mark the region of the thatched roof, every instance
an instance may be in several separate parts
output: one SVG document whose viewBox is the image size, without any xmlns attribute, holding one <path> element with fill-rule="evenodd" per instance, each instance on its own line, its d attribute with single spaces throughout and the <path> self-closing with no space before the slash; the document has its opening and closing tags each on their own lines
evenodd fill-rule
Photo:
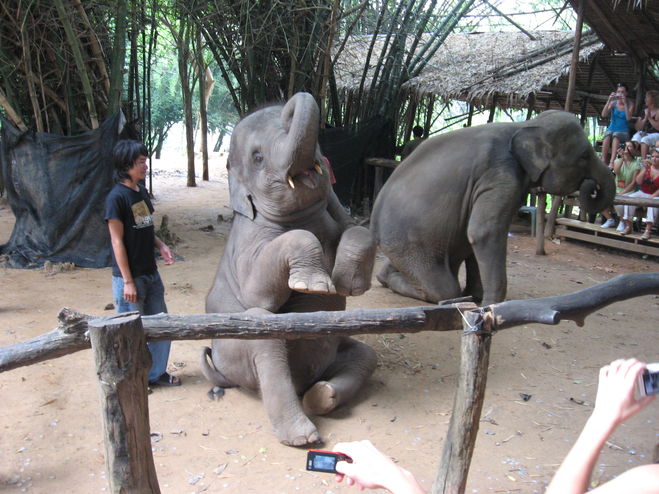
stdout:
<svg viewBox="0 0 659 494">
<path fill-rule="evenodd" d="M 576 12 L 580 1 L 584 1 L 584 17 L 587 24 L 592 28 L 610 49 L 626 53 L 638 60 L 659 60 L 659 0 L 568 0 Z"/>
<path fill-rule="evenodd" d="M 514 108 L 525 108 L 532 102 L 538 109 L 563 108 L 572 54 L 574 33 L 565 31 L 540 31 L 531 33 L 535 39 L 530 39 L 526 34 L 519 32 L 477 33 L 470 34 L 456 33 L 450 35 L 420 74 L 404 83 L 402 87 L 408 97 L 419 99 L 431 94 L 446 100 L 463 100 L 477 105 L 490 106 L 495 97 L 497 107 Z M 616 57 L 617 68 L 614 75 L 605 68 L 604 60 L 617 56 L 608 50 L 593 33 L 586 33 L 582 38 L 577 76 L 577 91 L 574 109 L 581 113 L 582 103 L 586 103 L 586 115 L 597 115 L 616 82 L 626 82 L 632 89 L 635 85 L 633 63 L 628 57 Z M 357 91 L 372 36 L 355 36 L 348 41 L 335 66 L 335 73 L 338 89 L 344 92 Z M 379 54 L 385 38 L 377 38 L 374 53 Z M 368 75 L 372 76 L 375 60 L 371 59 Z M 590 62 L 596 59 L 599 63 L 591 69 Z M 659 86 L 656 80 L 650 86 Z"/>
</svg>

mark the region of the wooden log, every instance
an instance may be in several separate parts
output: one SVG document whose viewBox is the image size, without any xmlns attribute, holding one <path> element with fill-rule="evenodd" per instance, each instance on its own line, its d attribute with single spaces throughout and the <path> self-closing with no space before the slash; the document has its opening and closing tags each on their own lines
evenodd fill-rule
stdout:
<svg viewBox="0 0 659 494">
<path fill-rule="evenodd" d="M 616 195 L 614 198 L 614 204 L 623 205 L 633 205 L 639 207 L 659 207 L 659 198 L 652 199 L 648 198 L 632 197 L 625 195 Z"/>
<path fill-rule="evenodd" d="M 181 315 L 165 314 L 143 317 L 142 321 L 149 341 L 176 340 L 202 340 L 212 338 L 230 338 L 259 339 L 272 337 L 285 339 L 314 338 L 330 335 L 344 335 L 399 333 L 411 333 L 423 331 L 448 331 L 461 329 L 461 317 L 454 307 L 443 305 L 402 308 L 398 309 L 374 309 L 343 311 L 275 314 L 266 316 L 241 313 Z M 32 339 L 9 346 L 0 348 L 0 373 L 23 366 L 37 363 L 88 348 L 90 344 L 87 335 L 87 320 L 93 318 L 63 308 L 70 321 L 64 318 L 58 327 L 50 332 Z"/>
<path fill-rule="evenodd" d="M 330 335 L 341 335 L 346 336 L 363 334 L 414 333 L 422 331 L 450 331 L 461 329 L 461 316 L 455 307 L 447 305 L 386 309 L 374 309 L 328 312 L 274 314 L 266 316 L 251 315 L 243 313 L 183 315 L 164 314 L 142 317 L 148 341 L 175 340 L 202 340 L 212 338 L 237 338 L 248 339 L 281 338 L 285 339 L 314 338 Z M 27 341 L 0 348 L 0 372 L 6 371 L 58 357 L 90 347 L 87 335 L 87 317 L 64 308 L 73 323 L 61 322 L 60 326 L 51 332 Z M 585 304 L 589 301 L 580 296 L 583 291 L 557 297 L 505 302 L 487 307 L 497 318 L 497 329 L 535 322 L 543 324 L 557 324 L 558 320 L 538 312 L 548 303 L 553 304 L 555 300 L 574 300 L 574 304 Z M 648 294 L 659 294 L 659 273 L 634 273 L 620 276 L 591 288 L 597 290 L 606 296 L 598 307 L 614 302 Z M 523 309 L 524 313 L 511 319 L 512 307 Z"/>
<path fill-rule="evenodd" d="M 482 315 L 476 311 L 466 313 L 466 319 L 461 344 L 461 357 L 458 384 L 448 431 L 444 443 L 440 464 L 432 490 L 432 494 L 464 494 L 469 469 L 477 436 L 487 380 L 491 334 L 475 330 L 482 327 Z"/>
<path fill-rule="evenodd" d="M 564 320 L 573 320 L 579 327 L 583 326 L 586 316 L 612 303 L 644 295 L 659 295 L 659 272 L 652 273 L 628 274 L 620 275 L 605 282 L 570 294 L 558 296 L 527 300 L 517 300 L 504 302 L 490 306 L 492 320 L 490 329 L 499 330 L 533 322 L 550 325 L 555 325 Z"/>
<path fill-rule="evenodd" d="M 160 494 L 151 447 L 147 391 L 148 370 L 151 364 L 151 358 L 146 346 L 146 340 L 139 314 L 131 313 L 96 319 L 89 322 L 89 331 L 100 387 L 100 395 L 105 446 L 106 462 L 111 493 Z"/>
<path fill-rule="evenodd" d="M 536 223 L 536 251 L 536 255 L 545 255 L 544 240 L 544 225 L 545 221 L 546 199 L 546 193 L 539 193 L 537 196 Z"/>
</svg>

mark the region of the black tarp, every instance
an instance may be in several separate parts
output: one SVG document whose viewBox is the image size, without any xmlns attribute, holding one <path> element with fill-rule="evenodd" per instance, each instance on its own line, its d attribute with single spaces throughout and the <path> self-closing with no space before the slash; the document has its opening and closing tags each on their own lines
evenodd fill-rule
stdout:
<svg viewBox="0 0 659 494">
<path fill-rule="evenodd" d="M 375 117 L 358 126 L 320 129 L 319 142 L 322 153 L 329 159 L 337 182 L 333 187 L 342 204 L 351 206 L 354 210 L 360 208 L 365 197 L 372 199 L 372 178 L 373 170 L 363 167 L 363 160 L 371 156 L 384 157 L 393 156 L 394 149 L 387 149 L 387 143 L 392 142 L 390 138 L 391 126 L 390 122 L 381 117 Z"/>
<path fill-rule="evenodd" d="M 105 198 L 113 184 L 111 154 L 125 121 L 122 113 L 118 112 L 95 130 L 76 136 L 63 136 L 31 131 L 23 132 L 1 117 L 0 146 L 0 162 L 8 202 L 16 218 L 14 228 L 8 242 L 0 247 L 0 254 L 9 268 L 34 268 L 42 266 L 45 261 L 73 263 L 78 266 L 95 268 L 109 266 L 111 262 L 109 235 L 103 216 Z"/>
</svg>

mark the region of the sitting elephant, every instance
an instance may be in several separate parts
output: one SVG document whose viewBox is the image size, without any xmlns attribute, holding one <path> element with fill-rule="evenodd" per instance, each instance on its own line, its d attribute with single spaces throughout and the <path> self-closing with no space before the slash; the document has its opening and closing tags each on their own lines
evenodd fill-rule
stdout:
<svg viewBox="0 0 659 494">
<path fill-rule="evenodd" d="M 506 294 L 507 235 L 512 219 L 530 188 L 537 187 L 548 193 L 564 196 L 580 188 L 581 205 L 590 212 L 601 211 L 611 204 L 615 194 L 614 178 L 608 167 L 598 158 L 574 115 L 559 111 L 546 111 L 533 120 L 515 123 L 492 123 L 443 134 L 424 142 L 395 169 L 376 199 L 371 218 L 371 228 L 382 251 L 389 259 L 377 277 L 382 284 L 403 295 L 435 303 L 467 294 L 486 305 L 502 301 Z M 462 293 L 458 278 L 458 270 L 464 261 L 466 265 L 466 286 Z"/>
<path fill-rule="evenodd" d="M 284 105 L 267 106 L 243 118 L 233 130 L 227 165 L 231 207 L 236 212 L 230 234 L 212 286 L 206 298 L 206 311 L 212 313 L 246 312 L 256 314 L 345 310 L 347 295 L 360 295 L 370 287 L 376 247 L 370 230 L 355 225 L 332 190 L 326 165 L 318 147 L 319 110 L 314 98 L 306 93 L 297 93 Z M 327 413 L 352 398 L 376 367 L 377 357 L 372 347 L 348 337 L 330 336 L 316 339 L 284 340 L 273 339 L 257 340 L 217 339 L 202 352 L 202 372 L 211 383 L 222 388 L 237 386 L 260 392 L 270 420 L 280 441 L 288 445 L 301 445 L 319 441 L 318 431 L 302 409 L 317 415 Z"/>
</svg>

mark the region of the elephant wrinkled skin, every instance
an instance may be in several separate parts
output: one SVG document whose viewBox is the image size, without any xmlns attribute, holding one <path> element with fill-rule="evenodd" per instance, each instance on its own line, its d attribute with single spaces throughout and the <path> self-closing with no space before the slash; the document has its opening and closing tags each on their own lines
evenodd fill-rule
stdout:
<svg viewBox="0 0 659 494">
<path fill-rule="evenodd" d="M 261 314 L 345 309 L 347 295 L 360 295 L 370 287 L 376 245 L 368 229 L 356 225 L 340 204 L 329 183 L 329 175 L 318 146 L 319 110 L 312 95 L 299 92 L 285 104 L 262 108 L 241 120 L 233 131 L 228 161 L 230 200 L 236 215 L 214 283 L 206 298 L 206 311 L 212 313 L 246 312 Z M 374 351 L 367 345 L 351 338 L 331 336 L 314 339 L 292 340 L 213 340 L 212 349 L 204 347 L 201 360 L 202 372 L 214 386 L 227 387 L 238 386 L 260 392 L 270 420 L 281 442 L 288 445 L 300 445 L 319 441 L 318 431 L 304 411 L 318 415 L 327 413 L 351 398 L 373 372 L 377 359 Z"/>
<path fill-rule="evenodd" d="M 598 212 L 611 204 L 615 193 L 614 177 L 606 165 L 598 158 L 574 115 L 559 111 L 548 111 L 529 121 L 513 123 L 493 123 L 446 133 L 426 141 L 398 166 L 381 190 L 375 202 L 371 220 L 371 227 L 380 248 L 389 260 L 377 277 L 382 284 L 403 295 L 433 302 L 469 295 L 486 305 L 502 301 L 506 293 L 506 259 L 507 233 L 514 214 L 531 187 L 540 187 L 547 193 L 565 195 L 580 189 L 582 206 L 590 212 Z M 466 269 L 466 286 L 462 292 L 458 279 L 458 270 L 464 261 Z"/>
</svg>

